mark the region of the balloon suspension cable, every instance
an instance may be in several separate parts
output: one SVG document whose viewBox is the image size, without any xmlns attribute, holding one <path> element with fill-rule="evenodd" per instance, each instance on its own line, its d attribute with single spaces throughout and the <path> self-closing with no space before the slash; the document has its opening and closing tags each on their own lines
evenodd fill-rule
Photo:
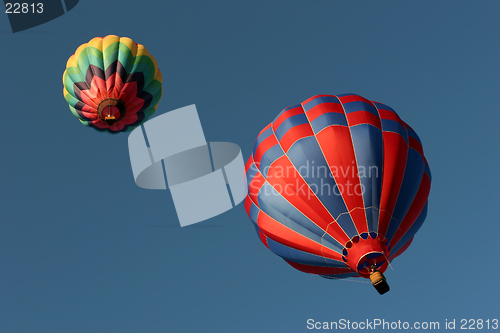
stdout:
<svg viewBox="0 0 500 333">
<path fill-rule="evenodd" d="M 392 269 L 390 270 L 394 270 L 392 266 L 390 261 L 385 252 L 383 252 L 384 256 L 386 259 L 390 268 Z"/>
</svg>

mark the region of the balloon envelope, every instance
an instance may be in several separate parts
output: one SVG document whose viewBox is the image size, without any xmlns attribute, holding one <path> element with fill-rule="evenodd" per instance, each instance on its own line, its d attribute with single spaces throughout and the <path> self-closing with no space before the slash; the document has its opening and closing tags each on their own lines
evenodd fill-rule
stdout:
<svg viewBox="0 0 500 333">
<path fill-rule="evenodd" d="M 431 174 L 418 136 L 389 106 L 352 94 L 339 95 L 319 95 L 285 109 L 267 126 L 259 134 L 245 168 L 248 186 L 245 208 L 257 231 L 260 240 L 272 251 L 300 271 L 317 274 L 327 278 L 344 278 L 354 276 L 369 277 L 371 267 L 384 272 L 389 262 L 406 250 L 426 217 L 428 195 L 430 190 Z"/>
<path fill-rule="evenodd" d="M 81 45 L 69 59 L 63 77 L 64 88 L 63 93 L 72 113 L 80 119 L 81 123 L 97 130 L 112 133 L 130 131 L 148 119 L 155 111 L 162 94 L 162 76 L 155 59 L 151 56 L 143 45 L 136 43 L 129 38 L 110 35 L 103 38 L 97 37 L 85 44 Z"/>
</svg>

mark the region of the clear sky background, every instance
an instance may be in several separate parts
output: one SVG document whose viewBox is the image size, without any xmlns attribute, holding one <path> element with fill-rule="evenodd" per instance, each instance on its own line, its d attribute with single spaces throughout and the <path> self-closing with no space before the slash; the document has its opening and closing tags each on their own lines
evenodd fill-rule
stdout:
<svg viewBox="0 0 500 333">
<path fill-rule="evenodd" d="M 3 125 L 0 134 L 0 331 L 8 333 L 191 332 L 308 332 L 306 321 L 370 320 L 439 321 L 443 329 L 445 321 L 467 319 L 500 319 L 500 302 L 499 153 L 500 1 L 238 1 L 82 0 L 72 11 L 42 26 L 12 35 L 6 14 L 0 14 L 1 62 L 0 96 Z M 433 175 L 427 219 L 409 249 L 392 263 L 386 274 L 392 290 L 381 297 L 370 284 L 325 279 L 297 271 L 261 244 L 242 204 L 230 211 L 199 224 L 180 229 L 169 191 L 144 190 L 135 185 L 128 155 L 127 134 L 107 135 L 82 126 L 69 110 L 62 94 L 62 76 L 68 57 L 82 44 L 94 37 L 110 34 L 129 37 L 149 48 L 163 73 L 163 95 L 157 114 L 195 103 L 208 141 L 227 141 L 239 144 L 246 160 L 250 154 L 256 136 L 282 109 L 318 94 L 355 93 L 390 106 L 419 133 Z"/>
</svg>

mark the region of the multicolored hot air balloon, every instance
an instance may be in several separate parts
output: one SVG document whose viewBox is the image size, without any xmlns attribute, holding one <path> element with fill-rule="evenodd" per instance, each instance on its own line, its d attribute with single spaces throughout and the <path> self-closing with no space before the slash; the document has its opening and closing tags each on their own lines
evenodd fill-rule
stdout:
<svg viewBox="0 0 500 333">
<path fill-rule="evenodd" d="M 72 113 L 80 119 L 81 123 L 97 130 L 112 133 L 130 131 L 147 120 L 156 111 L 157 105 L 162 95 L 162 76 L 155 59 L 151 56 L 143 45 L 136 43 L 129 38 L 110 35 L 103 38 L 97 37 L 80 46 L 69 59 L 63 77 L 64 88 L 63 93 Z"/>
<path fill-rule="evenodd" d="M 419 137 L 390 107 L 353 94 L 337 95 L 319 95 L 283 110 L 257 137 L 252 154 L 245 165 L 248 187 L 245 208 L 265 246 L 298 270 L 328 278 L 343 278 L 359 276 L 371 279 L 373 285 L 382 294 L 390 290 L 383 273 L 391 261 L 407 249 L 426 217 L 431 178 L 430 170 L 424 155 Z"/>
</svg>

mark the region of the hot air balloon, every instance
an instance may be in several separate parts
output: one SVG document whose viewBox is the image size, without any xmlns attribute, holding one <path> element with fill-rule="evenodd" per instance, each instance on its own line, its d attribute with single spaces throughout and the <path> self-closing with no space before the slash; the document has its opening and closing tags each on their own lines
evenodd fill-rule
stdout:
<svg viewBox="0 0 500 333">
<path fill-rule="evenodd" d="M 100 131 L 115 133 L 130 131 L 147 120 L 155 112 L 162 93 L 162 76 L 155 59 L 151 56 L 143 45 L 136 43 L 129 38 L 110 35 L 103 38 L 97 37 L 80 46 L 69 59 L 63 77 L 64 88 L 63 93 L 71 111 L 85 125 Z"/>
<path fill-rule="evenodd" d="M 380 294 L 387 292 L 389 287 L 383 274 L 391 261 L 407 249 L 426 217 L 431 178 L 429 166 L 424 156 L 420 139 L 412 128 L 399 118 L 395 111 L 386 105 L 368 100 L 356 94 L 320 95 L 308 99 L 302 103 L 286 108 L 267 126 L 259 134 L 245 168 L 248 186 L 245 208 L 263 244 L 297 270 L 329 278 L 368 277 Z"/>
</svg>

